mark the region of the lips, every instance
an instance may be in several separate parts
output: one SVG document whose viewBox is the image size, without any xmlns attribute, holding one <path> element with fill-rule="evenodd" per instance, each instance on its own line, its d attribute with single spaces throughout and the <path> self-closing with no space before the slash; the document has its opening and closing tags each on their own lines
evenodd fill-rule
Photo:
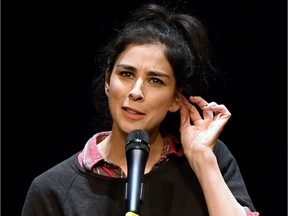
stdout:
<svg viewBox="0 0 288 216">
<path fill-rule="evenodd" d="M 140 115 L 146 115 L 144 113 L 138 110 L 128 107 L 122 107 L 122 109 L 131 114 Z"/>
<path fill-rule="evenodd" d="M 123 112 L 126 117 L 134 120 L 138 120 L 142 119 L 145 115 L 146 114 L 136 109 L 129 107 L 122 107 Z"/>
</svg>

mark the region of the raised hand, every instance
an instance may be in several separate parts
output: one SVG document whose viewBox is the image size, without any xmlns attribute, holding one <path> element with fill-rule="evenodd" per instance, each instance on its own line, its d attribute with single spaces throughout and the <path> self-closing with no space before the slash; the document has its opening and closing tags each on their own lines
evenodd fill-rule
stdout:
<svg viewBox="0 0 288 216">
<path fill-rule="evenodd" d="M 213 153 L 213 148 L 217 139 L 219 136 L 225 125 L 231 116 L 231 114 L 227 108 L 222 104 L 219 105 L 215 102 L 211 102 L 209 103 L 201 97 L 197 96 L 190 96 L 188 101 L 183 95 L 178 101 L 180 106 L 181 122 L 180 130 L 181 134 L 181 140 L 186 157 L 190 160 L 200 158 L 196 156 L 201 156 L 201 158 L 209 156 Z M 200 113 L 198 110 L 196 106 L 200 107 Z"/>
</svg>

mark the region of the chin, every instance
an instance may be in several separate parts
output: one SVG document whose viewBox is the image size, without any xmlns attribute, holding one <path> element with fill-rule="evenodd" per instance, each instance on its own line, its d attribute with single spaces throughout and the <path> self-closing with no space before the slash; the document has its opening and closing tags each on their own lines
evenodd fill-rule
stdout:
<svg viewBox="0 0 288 216">
<path fill-rule="evenodd" d="M 130 125 L 132 124 L 128 124 L 126 125 L 122 125 L 121 129 L 123 132 L 128 134 L 130 132 L 134 130 L 139 129 L 147 131 L 147 128 L 146 127 L 134 124 Z"/>
</svg>

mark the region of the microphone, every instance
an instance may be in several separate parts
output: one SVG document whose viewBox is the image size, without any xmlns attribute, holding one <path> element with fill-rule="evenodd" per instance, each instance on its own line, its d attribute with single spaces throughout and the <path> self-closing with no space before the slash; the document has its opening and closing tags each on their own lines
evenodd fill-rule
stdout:
<svg viewBox="0 0 288 216">
<path fill-rule="evenodd" d="M 150 149 L 149 136 L 145 130 L 136 129 L 128 133 L 126 140 L 126 146 L 125 146 L 127 165 L 127 176 L 126 191 L 125 195 L 126 201 L 127 212 L 125 216 L 138 216 L 140 209 L 140 205 L 143 199 L 143 180 L 144 172 Z"/>
</svg>

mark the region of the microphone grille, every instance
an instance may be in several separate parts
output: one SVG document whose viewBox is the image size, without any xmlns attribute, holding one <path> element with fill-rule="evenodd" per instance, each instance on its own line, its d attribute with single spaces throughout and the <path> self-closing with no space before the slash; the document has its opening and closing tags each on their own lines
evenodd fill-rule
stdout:
<svg viewBox="0 0 288 216">
<path fill-rule="evenodd" d="M 126 140 L 126 148 L 125 146 L 126 151 L 127 151 L 131 149 L 140 149 L 145 151 L 148 152 L 150 151 L 149 137 L 148 133 L 144 130 L 139 129 L 135 129 L 128 133 Z"/>
</svg>

